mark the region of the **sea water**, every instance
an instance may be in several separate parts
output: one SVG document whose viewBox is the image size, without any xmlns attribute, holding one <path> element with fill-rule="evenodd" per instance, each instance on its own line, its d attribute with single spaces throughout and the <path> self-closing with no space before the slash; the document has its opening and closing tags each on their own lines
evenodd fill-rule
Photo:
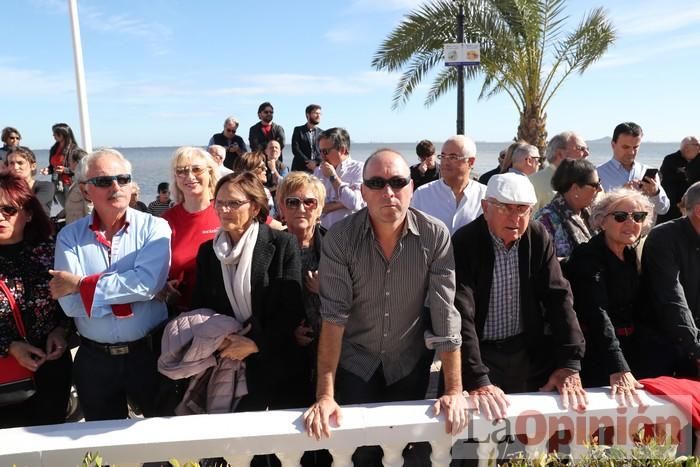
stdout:
<svg viewBox="0 0 700 467">
<path fill-rule="evenodd" d="M 132 163 L 134 180 L 138 182 L 141 190 L 140 200 L 147 204 L 155 199 L 158 183 L 166 181 L 172 183 L 170 164 L 172 155 L 177 147 L 149 147 L 141 148 L 116 148 Z M 410 165 L 418 162 L 415 150 L 416 143 L 352 143 L 350 152 L 353 159 L 363 161 L 367 159 L 371 153 L 380 148 L 387 147 L 400 152 L 407 160 Z M 480 174 L 492 169 L 496 166 L 498 155 L 501 150 L 507 147 L 511 143 L 477 142 L 477 157 L 474 169 L 475 173 Z M 638 156 L 638 160 L 652 167 L 660 167 L 663 157 L 678 150 L 678 143 L 647 143 L 643 142 Z M 612 154 L 609 139 L 589 142 L 590 155 L 589 160 L 596 165 L 600 165 L 610 159 Z M 45 167 L 48 163 L 48 150 L 37 150 L 38 168 Z M 290 166 L 293 157 L 290 145 L 283 151 L 283 161 Z M 442 142 L 433 142 L 439 152 Z M 39 176 L 38 179 L 48 179 L 48 177 Z"/>
</svg>

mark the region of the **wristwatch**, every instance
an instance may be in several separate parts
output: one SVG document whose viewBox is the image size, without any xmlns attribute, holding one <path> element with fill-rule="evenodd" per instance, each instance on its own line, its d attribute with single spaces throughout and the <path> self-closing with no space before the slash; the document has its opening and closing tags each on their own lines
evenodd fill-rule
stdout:
<svg viewBox="0 0 700 467">
<path fill-rule="evenodd" d="M 337 176 L 335 175 L 331 175 L 329 178 L 330 182 L 333 183 L 337 180 Z"/>
</svg>

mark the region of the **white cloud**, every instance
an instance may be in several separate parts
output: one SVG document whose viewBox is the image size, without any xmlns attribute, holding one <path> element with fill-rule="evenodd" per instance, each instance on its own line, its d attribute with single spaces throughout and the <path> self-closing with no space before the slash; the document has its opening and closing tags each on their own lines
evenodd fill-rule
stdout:
<svg viewBox="0 0 700 467">
<path fill-rule="evenodd" d="M 652 61 L 669 53 L 674 51 L 700 48 L 700 32 L 682 35 L 678 35 L 671 40 L 661 41 L 649 43 L 637 44 L 633 48 L 628 48 L 622 51 L 606 54 L 602 59 L 591 66 L 591 69 L 605 69 L 616 68 L 646 61 Z"/>
<path fill-rule="evenodd" d="M 626 4 L 623 11 L 615 10 L 611 16 L 615 18 L 615 25 L 621 37 L 629 35 L 649 35 L 657 33 L 677 31 L 687 27 L 695 27 L 700 26 L 700 4 L 696 1 L 686 1 L 674 2 L 672 6 L 667 3 L 655 1 L 636 4 L 632 7 Z M 668 37 L 663 37 L 665 41 L 672 40 Z"/>
<path fill-rule="evenodd" d="M 394 86 L 398 75 L 381 72 L 369 71 L 367 72 L 359 72 L 341 77 L 337 76 L 308 75 L 296 74 L 276 74 L 254 75 L 241 78 L 241 85 L 207 91 L 208 95 L 229 95 L 242 96 L 277 95 L 294 96 L 328 94 L 365 94 L 379 88 L 388 88 Z"/>
</svg>

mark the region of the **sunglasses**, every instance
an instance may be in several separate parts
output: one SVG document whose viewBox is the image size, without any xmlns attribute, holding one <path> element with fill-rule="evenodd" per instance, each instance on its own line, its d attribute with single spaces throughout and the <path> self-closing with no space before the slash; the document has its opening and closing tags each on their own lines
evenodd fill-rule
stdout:
<svg viewBox="0 0 700 467">
<path fill-rule="evenodd" d="M 641 223 L 647 218 L 648 212 L 641 211 L 637 211 L 629 213 L 624 211 L 614 211 L 606 215 L 611 216 L 616 222 L 621 223 L 625 222 L 630 216 L 635 223 Z"/>
<path fill-rule="evenodd" d="M 247 204 L 250 203 L 250 200 L 215 200 L 215 208 L 219 210 L 226 211 L 238 210 L 238 209 Z"/>
<path fill-rule="evenodd" d="M 388 185 L 395 190 L 399 190 L 407 186 L 410 182 L 410 178 L 405 178 L 397 176 L 386 179 L 379 177 L 373 177 L 369 179 L 366 179 L 363 181 L 364 185 L 373 190 L 379 190 L 383 189 Z"/>
<path fill-rule="evenodd" d="M 602 188 L 601 182 L 600 181 L 598 182 L 588 182 L 583 184 L 583 185 L 592 187 L 593 188 L 596 190 L 601 190 Z"/>
<path fill-rule="evenodd" d="M 317 199 L 313 198 L 306 198 L 302 199 L 297 197 L 288 197 L 284 199 L 285 205 L 288 209 L 295 209 L 293 210 L 299 209 L 302 203 L 305 207 L 305 208 L 310 210 L 314 210 L 318 207 L 318 203 Z"/>
<path fill-rule="evenodd" d="M 176 167 L 175 170 L 176 175 L 182 177 L 189 175 L 190 172 L 195 176 L 199 176 L 206 170 L 206 166 L 185 166 L 183 167 Z"/>
<path fill-rule="evenodd" d="M 85 182 L 100 188 L 106 188 L 112 186 L 114 181 L 116 180 L 119 186 L 124 186 L 132 182 L 132 178 L 130 174 L 119 174 L 121 175 L 107 176 L 101 176 L 90 178 Z"/>
<path fill-rule="evenodd" d="M 15 216 L 19 212 L 19 208 L 16 207 L 11 205 L 0 205 L 0 213 L 2 213 L 4 217 L 11 217 Z"/>
</svg>

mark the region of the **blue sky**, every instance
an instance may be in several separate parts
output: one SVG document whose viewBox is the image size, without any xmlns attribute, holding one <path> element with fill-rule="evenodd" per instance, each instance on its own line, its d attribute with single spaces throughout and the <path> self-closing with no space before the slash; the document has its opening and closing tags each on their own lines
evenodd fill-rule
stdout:
<svg viewBox="0 0 700 467">
<path fill-rule="evenodd" d="M 422 2 L 415 0 L 237 1 L 141 0 L 79 0 L 79 8 L 94 146 L 149 146 L 204 145 L 212 133 L 220 131 L 225 116 L 235 115 L 241 123 L 240 134 L 247 138 L 247 128 L 257 121 L 257 105 L 268 99 L 275 107 L 275 121 L 283 125 L 291 139 L 292 127 L 304 123 L 304 107 L 311 102 L 323 105 L 322 127 L 345 126 L 356 142 L 413 142 L 427 137 L 439 141 L 455 132 L 455 91 L 428 109 L 422 104 L 430 79 L 399 112 L 391 109 L 391 99 L 398 76 L 372 70 L 370 62 L 382 39 L 400 22 L 402 16 Z M 604 59 L 582 75 L 571 76 L 548 106 L 549 134 L 573 128 L 589 139 L 609 136 L 617 122 L 632 120 L 642 125 L 648 141 L 678 141 L 686 135 L 700 133 L 698 109 L 700 102 L 700 1 L 616 0 L 611 2 L 571 0 L 567 9 L 573 23 L 578 23 L 585 11 L 605 3 L 620 37 Z M 66 0 L 3 0 L 3 31 L 5 47 L 0 52 L 1 126 L 13 125 L 22 131 L 23 143 L 38 149 L 51 145 L 51 125 L 62 120 L 79 130 L 70 29 Z M 508 141 L 515 134 L 518 120 L 515 107 L 505 94 L 477 102 L 479 80 L 467 83 L 467 133 L 479 141 Z"/>
</svg>

